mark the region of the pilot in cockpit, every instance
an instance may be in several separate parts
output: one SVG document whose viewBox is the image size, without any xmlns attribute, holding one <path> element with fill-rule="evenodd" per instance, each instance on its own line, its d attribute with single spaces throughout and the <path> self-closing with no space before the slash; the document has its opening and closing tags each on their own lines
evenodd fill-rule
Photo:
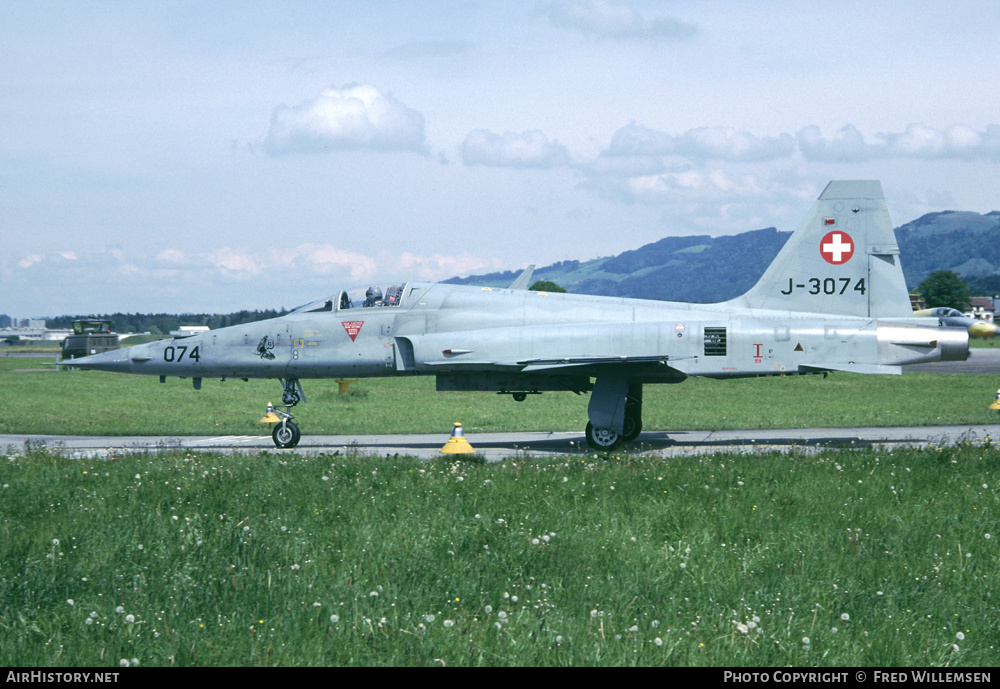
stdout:
<svg viewBox="0 0 1000 689">
<path fill-rule="evenodd" d="M 363 304 L 363 307 L 381 306 L 383 302 L 383 295 L 381 289 L 375 286 L 370 286 L 366 292 L 366 298 Z"/>
</svg>

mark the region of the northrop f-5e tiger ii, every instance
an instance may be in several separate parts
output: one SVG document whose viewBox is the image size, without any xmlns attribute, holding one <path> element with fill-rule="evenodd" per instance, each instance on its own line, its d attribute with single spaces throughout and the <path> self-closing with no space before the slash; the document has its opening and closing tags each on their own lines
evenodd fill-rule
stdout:
<svg viewBox="0 0 1000 689">
<path fill-rule="evenodd" d="M 832 181 L 755 286 L 740 297 L 722 303 L 700 304 L 529 291 L 530 267 L 508 289 L 411 282 L 341 291 L 277 318 L 169 339 L 73 360 L 73 367 L 137 374 L 192 378 L 197 389 L 204 378 L 274 378 L 282 382 L 282 417 L 272 433 L 277 447 L 293 447 L 301 437 L 289 409 L 304 398 L 301 379 L 433 375 L 439 391 L 487 391 L 509 394 L 521 402 L 530 394 L 555 391 L 590 392 L 586 441 L 596 449 L 609 450 L 638 437 L 642 429 L 643 385 L 680 383 L 688 377 L 733 378 L 841 371 L 869 374 L 897 374 L 907 364 L 965 360 L 968 356 L 968 331 L 914 319 L 900 264 L 899 251 L 879 181 Z"/>
</svg>

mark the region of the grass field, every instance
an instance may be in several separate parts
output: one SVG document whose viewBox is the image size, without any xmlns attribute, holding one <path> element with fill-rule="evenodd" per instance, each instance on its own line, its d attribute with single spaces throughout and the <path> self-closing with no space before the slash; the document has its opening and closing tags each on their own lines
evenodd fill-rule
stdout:
<svg viewBox="0 0 1000 689">
<path fill-rule="evenodd" d="M 1000 493 L 994 484 L 1000 453 L 990 446 L 887 453 L 873 450 L 797 455 L 722 455 L 666 461 L 644 456 L 511 460 L 496 464 L 350 456 L 160 454 L 122 456 L 113 460 L 69 461 L 42 451 L 10 452 L 0 469 L 0 664 L 5 666 L 232 665 L 436 665 L 993 666 L 998 656 Z"/>
<path fill-rule="evenodd" d="M 646 430 L 792 428 L 858 426 L 995 424 L 998 415 L 988 409 L 1000 382 L 992 376 L 911 373 L 900 376 L 869 376 L 833 372 L 827 376 L 800 376 L 720 381 L 692 378 L 678 385 L 646 385 L 644 396 L 644 423 Z M 0 433 L 135 435 L 267 435 L 268 427 L 259 423 L 267 402 L 281 400 L 278 381 L 205 380 L 202 390 L 194 391 L 189 380 L 171 379 L 161 385 L 156 377 L 85 371 L 19 373 L 15 369 L 41 367 L 38 360 L 0 356 L 0 387 L 9 412 L 0 416 Z M 294 409 L 304 434 L 446 433 L 457 420 L 470 432 L 507 431 L 584 431 L 589 396 L 547 392 L 516 404 L 510 397 L 486 393 L 434 392 L 434 378 L 366 379 L 352 385 L 350 395 L 339 395 L 335 380 L 303 380 L 307 401 Z"/>
<path fill-rule="evenodd" d="M 238 665 L 433 665 L 994 666 L 1000 641 L 997 611 L 1000 525 L 999 451 L 991 443 L 942 449 L 707 456 L 666 460 L 641 454 L 512 459 L 496 464 L 332 454 L 307 457 L 277 452 L 248 456 L 173 452 L 121 455 L 109 460 L 68 460 L 41 448 L 7 449 L 0 464 L 0 664 L 5 666 Z M 732 381 L 689 380 L 680 385 L 646 387 L 646 428 L 738 428 L 861 425 L 995 423 L 997 413 L 987 410 L 998 382 L 991 376 L 914 374 L 895 377 L 835 375 Z M 276 381 L 207 381 L 199 393 L 188 382 L 93 372 L 14 373 L 38 364 L 0 357 L 0 386 L 9 409 L 0 421 L 2 433 L 261 434 L 263 404 L 278 397 Z M 550 393 L 519 403 L 492 394 L 433 393 L 433 379 L 364 380 L 342 397 L 332 381 L 305 381 L 308 403 L 295 409 L 306 433 L 446 432 L 456 420 L 470 430 L 581 430 L 588 398 Z"/>
</svg>

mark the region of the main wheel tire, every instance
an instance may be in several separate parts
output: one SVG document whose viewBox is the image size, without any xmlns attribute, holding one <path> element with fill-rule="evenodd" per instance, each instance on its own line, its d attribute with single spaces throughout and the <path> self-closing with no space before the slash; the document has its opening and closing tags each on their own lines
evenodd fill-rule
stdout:
<svg viewBox="0 0 1000 689">
<path fill-rule="evenodd" d="M 272 433 L 272 437 L 275 445 L 280 448 L 291 448 L 296 446 L 300 440 L 301 434 L 297 425 L 290 421 L 286 421 L 285 423 L 276 425 Z"/>
<path fill-rule="evenodd" d="M 609 429 L 597 429 L 589 421 L 586 427 L 586 439 L 591 448 L 600 451 L 610 451 L 616 449 L 625 441 L 623 436 Z"/>
<path fill-rule="evenodd" d="M 626 442 L 632 442 L 641 434 L 642 428 L 642 423 L 640 418 L 634 415 L 626 414 L 624 421 L 624 425 L 622 439 Z"/>
</svg>

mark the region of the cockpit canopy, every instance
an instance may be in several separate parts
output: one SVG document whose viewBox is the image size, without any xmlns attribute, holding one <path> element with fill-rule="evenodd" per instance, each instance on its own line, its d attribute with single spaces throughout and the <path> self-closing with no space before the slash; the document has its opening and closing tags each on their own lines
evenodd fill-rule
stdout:
<svg viewBox="0 0 1000 689">
<path fill-rule="evenodd" d="M 930 310 L 932 315 L 938 317 L 964 317 L 964 314 L 956 309 L 947 307 L 937 307 Z"/>
<path fill-rule="evenodd" d="M 393 284 L 389 285 L 373 285 L 344 290 L 326 299 L 316 301 L 293 309 L 292 313 L 324 312 L 341 311 L 352 309 L 391 307 L 399 306 L 403 298 L 406 284 Z"/>
</svg>

